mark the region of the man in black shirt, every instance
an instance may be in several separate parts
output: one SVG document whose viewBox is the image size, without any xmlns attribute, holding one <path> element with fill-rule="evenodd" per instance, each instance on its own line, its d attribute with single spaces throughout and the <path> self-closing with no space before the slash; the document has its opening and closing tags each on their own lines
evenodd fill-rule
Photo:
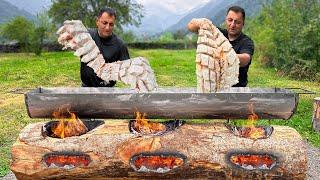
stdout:
<svg viewBox="0 0 320 180">
<path fill-rule="evenodd" d="M 96 20 L 97 29 L 89 29 L 89 32 L 92 38 L 95 42 L 104 58 L 106 63 L 111 63 L 120 60 L 125 60 L 130 58 L 127 47 L 125 46 L 124 42 L 120 39 L 113 33 L 113 29 L 115 24 L 116 18 L 116 14 L 114 10 L 110 8 L 104 8 L 100 10 Z M 87 66 L 86 63 L 81 62 L 81 78 L 83 87 L 113 87 L 116 83 L 115 81 L 105 82 L 95 74 L 93 69 Z"/>
<path fill-rule="evenodd" d="M 233 6 L 228 9 L 227 14 L 225 21 L 225 22 L 227 29 L 223 29 L 219 28 L 220 30 L 229 41 L 233 47 L 234 51 L 236 52 L 238 57 L 240 61 L 239 78 L 239 83 L 233 86 L 234 87 L 243 87 L 247 86 L 248 81 L 247 74 L 249 67 L 251 63 L 252 57 L 254 53 L 254 44 L 252 40 L 246 35 L 242 33 L 243 25 L 244 27 L 245 17 L 245 13 L 244 9 L 238 6 Z"/>
</svg>

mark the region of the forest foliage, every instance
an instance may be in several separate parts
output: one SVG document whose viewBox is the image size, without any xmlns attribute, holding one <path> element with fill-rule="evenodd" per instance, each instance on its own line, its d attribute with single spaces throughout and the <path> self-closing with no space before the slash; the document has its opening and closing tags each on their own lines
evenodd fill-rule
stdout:
<svg viewBox="0 0 320 180">
<path fill-rule="evenodd" d="M 264 65 L 273 67 L 281 74 L 285 74 L 298 79 L 304 79 L 314 81 L 320 81 L 320 0 L 274 0 L 273 2 L 264 6 L 259 14 L 246 22 L 246 32 L 254 41 L 258 60 L 260 60 Z"/>
</svg>

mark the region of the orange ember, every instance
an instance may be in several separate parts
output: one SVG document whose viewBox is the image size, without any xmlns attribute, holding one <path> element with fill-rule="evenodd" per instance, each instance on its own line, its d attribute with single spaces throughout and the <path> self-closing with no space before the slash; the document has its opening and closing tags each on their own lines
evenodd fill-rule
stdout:
<svg viewBox="0 0 320 180">
<path fill-rule="evenodd" d="M 59 123 L 55 126 L 52 126 L 52 131 L 56 137 L 62 138 L 74 136 L 78 136 L 86 133 L 88 130 L 87 128 L 80 119 L 78 119 L 75 113 L 70 113 L 72 112 L 67 111 L 67 113 L 62 113 L 61 111 L 57 111 L 53 113 L 53 116 L 57 119 L 59 119 Z"/>
<path fill-rule="evenodd" d="M 245 129 L 241 134 L 241 136 L 249 138 L 254 139 L 264 138 L 266 136 L 265 134 L 265 130 L 261 127 L 249 127 Z"/>
<path fill-rule="evenodd" d="M 151 134 L 159 132 L 162 132 L 166 130 L 166 126 L 160 123 L 157 123 L 151 122 L 147 119 L 145 118 L 146 114 L 143 114 L 143 115 L 139 112 L 137 112 L 136 115 L 136 120 L 133 126 L 134 126 L 134 130 L 135 129 L 141 133 L 144 134 Z"/>
<path fill-rule="evenodd" d="M 248 118 L 247 123 L 247 128 L 245 132 L 243 134 L 244 137 L 252 138 L 253 139 L 257 139 L 265 137 L 265 132 L 263 128 L 255 126 L 258 119 L 259 119 L 258 115 L 254 113 L 253 108 L 253 103 L 250 103 L 249 105 L 249 109 L 251 113 Z"/>
<path fill-rule="evenodd" d="M 271 169 L 275 163 L 275 162 L 271 156 L 267 155 L 234 155 L 230 157 L 231 162 L 242 167 L 252 166 L 253 169 Z"/>
<path fill-rule="evenodd" d="M 45 163 L 49 166 L 52 164 L 56 165 L 57 166 L 62 167 L 66 165 L 81 166 L 88 166 L 90 162 L 89 158 L 85 156 L 73 155 L 52 155 L 45 159 Z"/>
<path fill-rule="evenodd" d="M 141 156 L 136 158 L 134 162 L 133 162 L 136 168 L 139 169 L 143 166 L 150 170 L 156 170 L 160 168 L 172 169 L 179 166 L 183 165 L 183 159 L 172 156 L 162 157 L 163 156 L 158 156 L 154 155 L 156 156 Z"/>
</svg>

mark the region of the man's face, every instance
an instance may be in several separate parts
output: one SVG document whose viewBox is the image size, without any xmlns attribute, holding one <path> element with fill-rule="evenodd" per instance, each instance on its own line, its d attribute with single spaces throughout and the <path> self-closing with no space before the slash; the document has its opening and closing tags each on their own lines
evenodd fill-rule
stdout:
<svg viewBox="0 0 320 180">
<path fill-rule="evenodd" d="M 96 23 L 99 33 L 100 36 L 104 38 L 111 36 L 112 34 L 115 22 L 115 18 L 114 16 L 110 16 L 108 13 L 104 12 L 101 16 L 100 18 L 97 18 Z"/>
<path fill-rule="evenodd" d="M 237 13 L 233 11 L 229 11 L 226 17 L 225 23 L 227 27 L 228 34 L 232 36 L 236 36 L 240 34 L 244 25 L 244 19 L 243 21 L 242 13 L 240 12 Z"/>
</svg>

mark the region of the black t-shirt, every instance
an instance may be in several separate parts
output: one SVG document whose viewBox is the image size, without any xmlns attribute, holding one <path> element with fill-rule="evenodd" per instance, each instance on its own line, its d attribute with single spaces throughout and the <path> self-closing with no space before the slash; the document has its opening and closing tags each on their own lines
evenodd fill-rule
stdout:
<svg viewBox="0 0 320 180">
<path fill-rule="evenodd" d="M 95 42 L 104 58 L 106 63 L 111 63 L 116 61 L 130 59 L 130 58 L 127 47 L 126 46 L 121 39 L 120 39 L 114 34 L 106 38 L 101 38 L 98 33 L 98 29 L 89 29 L 89 32 L 92 38 Z M 116 81 L 111 81 L 108 83 L 105 82 L 95 74 L 93 69 L 87 66 L 86 63 L 81 62 L 81 74 L 82 86 L 89 87 L 113 87 L 116 83 Z"/>
<path fill-rule="evenodd" d="M 254 53 L 254 44 L 252 40 L 246 35 L 242 33 L 241 33 L 239 37 L 235 40 L 233 41 L 229 41 L 231 44 L 235 52 L 238 54 L 246 53 L 251 55 L 251 57 L 250 61 L 247 66 L 239 68 L 239 83 L 233 86 L 234 87 L 246 87 L 248 82 L 248 78 L 247 73 L 249 69 L 249 67 L 251 63 L 252 57 Z M 226 29 L 223 29 L 219 28 L 219 29 L 228 40 L 228 33 Z"/>
</svg>

